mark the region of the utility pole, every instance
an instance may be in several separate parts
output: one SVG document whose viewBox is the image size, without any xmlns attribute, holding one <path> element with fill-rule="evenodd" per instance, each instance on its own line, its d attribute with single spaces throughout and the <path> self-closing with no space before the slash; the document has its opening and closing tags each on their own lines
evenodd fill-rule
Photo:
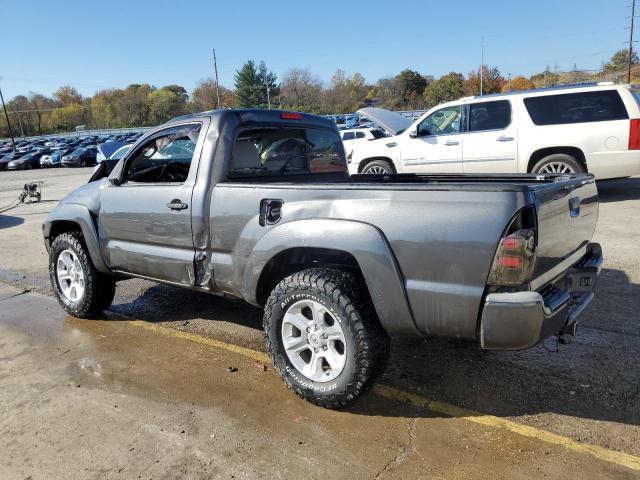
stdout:
<svg viewBox="0 0 640 480">
<path fill-rule="evenodd" d="M 14 152 L 16 151 L 15 139 L 12 130 L 10 123 L 9 118 L 4 100 L 1 89 L 0 90 L 0 99 L 2 103 L 3 108 L 7 123 L 8 128 L 12 143 Z"/>
<path fill-rule="evenodd" d="M 483 95 L 483 87 L 484 67 L 484 37 L 481 37 L 481 56 L 480 77 L 480 95 Z"/>
<path fill-rule="evenodd" d="M 268 81 L 268 79 L 265 79 L 266 92 L 267 92 L 268 107 L 269 111 L 271 109 L 270 94 L 270 87 Z"/>
<path fill-rule="evenodd" d="M 627 83 L 631 83 L 631 69 L 632 65 L 633 45 L 634 22 L 635 14 L 635 8 L 636 0 L 632 0 L 631 10 L 630 25 L 629 51 L 628 66 L 627 79 Z"/>
<path fill-rule="evenodd" d="M 508 73 L 508 81 L 507 85 L 508 87 L 508 91 L 511 91 L 511 78 L 512 74 L 510 73 Z"/>
<path fill-rule="evenodd" d="M 213 53 L 214 67 L 215 74 L 216 90 L 217 104 L 217 108 L 220 109 L 220 103 L 219 86 L 218 75 L 217 64 L 215 48 L 212 49 Z"/>
</svg>

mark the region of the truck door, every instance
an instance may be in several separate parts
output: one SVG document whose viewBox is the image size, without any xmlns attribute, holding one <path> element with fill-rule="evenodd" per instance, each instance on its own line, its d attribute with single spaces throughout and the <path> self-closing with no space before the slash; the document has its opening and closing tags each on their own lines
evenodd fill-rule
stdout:
<svg viewBox="0 0 640 480">
<path fill-rule="evenodd" d="M 194 248 L 191 223 L 192 195 L 197 173 L 197 165 L 206 130 L 205 120 L 167 127 L 158 131 L 131 150 L 122 161 L 122 167 L 114 169 L 102 193 L 98 226 L 102 251 L 110 268 L 121 271 L 179 284 L 194 285 Z"/>
<path fill-rule="evenodd" d="M 462 173 L 463 147 L 463 139 L 461 133 L 461 105 L 444 107 L 431 113 L 418 124 L 415 132 L 404 133 L 401 137 L 401 154 L 402 172 L 409 173 Z"/>
<path fill-rule="evenodd" d="M 507 99 L 468 103 L 468 125 L 467 132 L 463 135 L 464 141 L 463 167 L 465 173 L 518 173 L 517 156 L 517 117 L 514 109 L 515 103 Z"/>
</svg>

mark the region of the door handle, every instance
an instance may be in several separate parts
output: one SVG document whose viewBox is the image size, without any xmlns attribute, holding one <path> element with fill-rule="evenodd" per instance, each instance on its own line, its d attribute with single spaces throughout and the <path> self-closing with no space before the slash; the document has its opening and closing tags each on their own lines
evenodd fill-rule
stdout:
<svg viewBox="0 0 640 480">
<path fill-rule="evenodd" d="M 498 136 L 497 141 L 502 142 L 509 142 L 514 140 L 514 137 L 510 136 L 507 136 L 503 135 L 499 137 Z"/>
<path fill-rule="evenodd" d="M 448 146 L 454 146 L 459 145 L 459 141 L 449 140 L 443 145 Z"/>
<path fill-rule="evenodd" d="M 172 210 L 183 210 L 188 208 L 188 204 L 184 203 L 181 200 L 177 199 L 173 199 L 171 202 L 166 204 L 167 207 Z"/>
</svg>

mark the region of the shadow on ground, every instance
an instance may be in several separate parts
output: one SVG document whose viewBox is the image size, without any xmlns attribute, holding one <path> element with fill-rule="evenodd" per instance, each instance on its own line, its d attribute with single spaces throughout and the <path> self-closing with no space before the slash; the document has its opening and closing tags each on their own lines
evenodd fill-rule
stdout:
<svg viewBox="0 0 640 480">
<path fill-rule="evenodd" d="M 602 203 L 615 202 L 629 200 L 635 200 L 640 199 L 640 177 L 634 177 L 621 179 L 597 181 L 597 185 L 599 196 L 599 201 Z"/>
<path fill-rule="evenodd" d="M 380 383 L 424 395 L 431 399 L 498 416 L 517 416 L 550 413 L 636 425 L 640 425 L 640 333 L 637 314 L 640 310 L 640 285 L 631 283 L 624 272 L 605 268 L 598 287 L 601 293 L 582 317 L 578 336 L 561 345 L 554 337 L 530 350 L 518 352 L 482 352 L 475 343 L 449 339 L 397 339 L 392 342 L 392 356 Z M 172 287 L 150 284 L 135 300 L 114 305 L 113 310 L 133 318 L 154 322 L 188 322 L 196 318 L 200 321 L 233 323 L 257 331 L 261 329 L 262 311 L 245 303 Z M 389 416 L 433 416 L 433 412 L 408 406 L 389 409 L 388 402 L 366 401 L 356 403 L 349 411 L 359 414 Z"/>
<path fill-rule="evenodd" d="M 24 219 L 20 217 L 0 214 L 0 229 L 10 228 L 16 226 L 20 225 L 24 223 Z"/>
</svg>

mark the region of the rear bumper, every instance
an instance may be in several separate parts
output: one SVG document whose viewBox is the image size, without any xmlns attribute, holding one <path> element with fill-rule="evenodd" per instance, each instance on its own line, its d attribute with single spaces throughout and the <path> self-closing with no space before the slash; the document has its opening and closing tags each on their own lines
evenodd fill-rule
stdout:
<svg viewBox="0 0 640 480">
<path fill-rule="evenodd" d="M 603 261 L 600 244 L 592 243 L 587 246 L 587 253 L 561 276 L 538 291 L 530 291 L 507 293 L 492 293 L 486 296 L 480 324 L 480 341 L 483 349 L 502 350 L 519 350 L 532 347 L 545 338 L 561 332 L 574 333 L 578 317 L 594 297 L 595 288 Z"/>
</svg>

